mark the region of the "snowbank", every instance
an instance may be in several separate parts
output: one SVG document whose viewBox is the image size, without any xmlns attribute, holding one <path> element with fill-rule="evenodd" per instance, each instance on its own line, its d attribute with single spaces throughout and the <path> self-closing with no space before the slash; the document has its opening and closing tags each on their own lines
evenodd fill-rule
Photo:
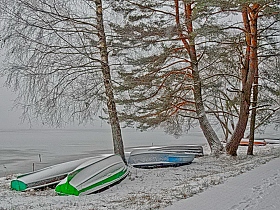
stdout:
<svg viewBox="0 0 280 210">
<path fill-rule="evenodd" d="M 62 197 L 56 195 L 53 189 L 49 189 L 42 191 L 32 191 L 24 192 L 12 191 L 10 188 L 10 182 L 14 175 L 0 178 L 0 210 L 13 209 L 32 209 L 53 210 L 64 209 L 71 210 L 78 209 L 89 210 L 128 209 L 133 210 L 140 209 L 142 210 L 163 208 L 172 204 L 180 200 L 185 199 L 205 190 L 211 186 L 220 184 L 229 178 L 244 173 L 269 161 L 272 159 L 280 156 L 280 151 L 279 147 L 271 145 L 259 147 L 255 147 L 255 156 L 247 156 L 246 151 L 247 147 L 240 147 L 238 157 L 231 157 L 224 155 L 218 159 L 208 155 L 195 159 L 193 163 L 189 165 L 178 167 L 151 169 L 140 169 L 130 168 L 130 173 L 127 178 L 117 185 L 100 193 L 91 195 L 78 197 L 70 196 Z"/>
</svg>

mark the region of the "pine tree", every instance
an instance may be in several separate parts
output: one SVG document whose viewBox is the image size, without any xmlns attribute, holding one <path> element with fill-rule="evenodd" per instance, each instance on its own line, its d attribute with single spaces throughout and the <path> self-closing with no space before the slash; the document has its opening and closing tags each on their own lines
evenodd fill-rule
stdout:
<svg viewBox="0 0 280 210">
<path fill-rule="evenodd" d="M 193 120 L 198 120 L 200 126 L 208 142 L 213 153 L 218 154 L 222 149 L 222 145 L 208 119 L 204 104 L 203 93 L 204 79 L 201 77 L 207 75 L 207 69 L 204 73 L 199 65 L 204 58 L 204 51 L 206 51 L 206 44 L 204 40 L 205 35 L 205 31 L 210 24 L 203 24 L 199 21 L 206 21 L 208 9 L 194 2 L 176 1 L 115 1 L 114 5 L 117 12 L 122 12 L 123 16 L 123 22 L 112 25 L 116 34 L 115 45 L 119 45 L 121 50 L 119 56 L 123 58 L 125 64 L 121 73 L 124 85 L 119 88 L 125 89 L 122 100 L 125 107 L 123 117 L 128 124 L 137 121 L 141 129 L 159 126 L 164 126 L 167 131 L 175 135 L 179 135 L 190 127 Z"/>
<path fill-rule="evenodd" d="M 245 39 L 245 44 L 246 48 L 242 65 L 241 72 L 242 88 L 240 94 L 240 109 L 238 121 L 236 127 L 232 136 L 230 140 L 226 146 L 227 153 L 231 155 L 237 155 L 238 146 L 241 140 L 244 136 L 249 118 L 251 104 L 253 111 L 251 115 L 250 136 L 250 142 L 249 147 L 248 154 L 253 154 L 253 144 L 255 129 L 255 124 L 256 114 L 258 95 L 258 83 L 259 71 L 258 58 L 259 56 L 258 51 L 259 43 L 260 39 L 259 39 L 261 31 L 258 26 L 258 22 L 261 16 L 265 14 L 266 12 L 271 13 L 271 11 L 275 11 L 275 5 L 276 7 L 276 12 L 278 6 L 278 12 L 275 14 L 279 13 L 279 5 L 275 4 L 277 2 L 271 1 L 260 1 L 256 3 L 252 3 L 251 1 L 243 1 L 240 6 L 243 19 Z M 273 24 L 263 30 L 268 30 Z M 253 98 L 253 103 L 250 99 Z M 252 96 L 252 90 L 253 92 L 253 97 Z"/>
</svg>

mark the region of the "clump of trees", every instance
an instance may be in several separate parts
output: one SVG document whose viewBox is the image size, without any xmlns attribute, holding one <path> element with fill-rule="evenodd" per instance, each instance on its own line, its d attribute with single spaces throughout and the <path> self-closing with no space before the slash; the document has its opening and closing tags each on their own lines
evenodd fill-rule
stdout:
<svg viewBox="0 0 280 210">
<path fill-rule="evenodd" d="M 274 1 L 265 1 L 254 3 L 247 1 L 218 1 L 173 1 L 147 1 L 115 1 L 115 6 L 124 16 L 123 24 L 113 24 L 118 40 L 117 44 L 122 45 L 122 54 L 125 54 L 125 65 L 121 74 L 128 98 L 122 100 L 125 106 L 131 105 L 123 114 L 128 124 L 138 122 L 139 128 L 144 129 L 157 126 L 164 126 L 168 132 L 174 135 L 179 135 L 187 129 L 197 120 L 213 153 L 218 154 L 222 148 L 220 142 L 212 127 L 216 122 L 222 127 L 227 141 L 226 152 L 231 155 L 235 155 L 240 141 L 244 136 L 250 117 L 251 129 L 250 139 L 253 139 L 254 128 L 264 123 L 263 118 L 256 122 L 256 113 L 269 117 L 272 110 L 278 110 L 279 105 L 278 101 L 267 108 L 265 104 L 258 104 L 259 68 L 263 68 L 266 59 L 276 60 L 278 55 L 279 41 L 276 37 L 279 32 L 279 5 Z M 260 54 L 267 54 L 259 65 Z M 269 96 L 279 100 L 276 95 L 266 92 Z M 262 77 L 262 84 L 266 79 Z M 255 21 L 261 22 L 258 26 Z M 129 114 L 127 110 L 132 110 Z M 249 149 L 252 145 L 252 140 Z"/>
<path fill-rule="evenodd" d="M 2 16 L 1 16 L 3 44 L 7 53 L 6 65 L 2 73 L 7 76 L 7 84 L 18 92 L 17 105 L 22 107 L 25 118 L 32 116 L 40 118 L 43 123 L 59 126 L 76 120 L 80 123 L 91 121 L 105 102 L 106 110 L 109 116 L 109 122 L 111 126 L 114 149 L 115 153 L 120 155 L 125 162 L 123 141 L 115 102 L 110 65 L 108 55 L 108 50 L 103 15 L 102 0 L 87 1 L 65 0 L 58 1 L 54 0 L 14 0 L 1 3 Z"/>
<path fill-rule="evenodd" d="M 22 106 L 25 115 L 39 117 L 45 123 L 60 125 L 66 122 L 76 120 L 83 122 L 91 121 L 105 102 L 112 134 L 115 153 L 124 157 L 123 145 L 119 119 L 127 126 L 136 126 L 142 130 L 162 126 L 168 133 L 177 136 L 187 131 L 198 123 L 214 155 L 219 155 L 223 150 L 223 146 L 215 131 L 214 126 L 222 129 L 227 143 L 225 149 L 228 154 L 236 156 L 239 143 L 244 136 L 250 119 L 250 144 L 248 154 L 253 154 L 252 148 L 255 129 L 272 122 L 279 123 L 279 33 L 279 3 L 274 0 L 253 2 L 248 0 L 236 1 L 203 1 L 173 0 L 167 1 L 135 0 L 66 0 L 57 1 L 53 0 L 1 0 L 1 33 L 2 45 L 7 53 L 7 64 L 1 73 L 7 76 L 7 84 L 19 92 L 17 105 Z"/>
</svg>

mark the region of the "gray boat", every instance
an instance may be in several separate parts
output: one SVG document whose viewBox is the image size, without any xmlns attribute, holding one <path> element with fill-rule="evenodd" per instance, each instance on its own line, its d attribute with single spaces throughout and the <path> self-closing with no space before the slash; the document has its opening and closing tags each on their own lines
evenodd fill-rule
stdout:
<svg viewBox="0 0 280 210">
<path fill-rule="evenodd" d="M 177 166 L 189 164 L 193 161 L 196 155 L 197 154 L 193 151 L 187 150 L 187 147 L 181 146 L 166 146 L 162 147 L 155 147 L 143 148 L 135 149 L 131 152 L 128 160 L 128 164 L 132 165 L 133 167 L 142 168 L 168 167 L 169 166 Z"/>
<path fill-rule="evenodd" d="M 195 158 L 196 157 L 204 156 L 203 147 L 200 145 L 172 145 L 168 146 L 154 147 L 153 149 L 157 151 L 170 151 L 180 153 L 190 153 L 195 154 Z"/>
</svg>

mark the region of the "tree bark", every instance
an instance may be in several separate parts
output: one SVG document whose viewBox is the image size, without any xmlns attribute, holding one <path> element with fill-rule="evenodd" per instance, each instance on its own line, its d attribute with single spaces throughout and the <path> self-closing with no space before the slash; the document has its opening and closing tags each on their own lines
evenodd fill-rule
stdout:
<svg viewBox="0 0 280 210">
<path fill-rule="evenodd" d="M 243 92 L 245 92 L 241 94 L 240 113 L 239 117 L 238 122 L 235 129 L 233 134 L 229 142 L 227 143 L 226 148 L 227 153 L 233 156 L 236 156 L 238 147 L 241 140 L 244 136 L 244 135 L 248 121 L 249 115 L 250 99 L 250 95 L 252 94 L 248 94 L 248 90 L 244 90 L 249 88 L 243 88 Z"/>
<path fill-rule="evenodd" d="M 259 4 L 254 3 L 251 9 L 248 5 L 244 5 L 242 9 L 243 23 L 244 23 L 246 42 L 247 47 L 246 50 L 245 59 L 242 70 L 241 69 L 242 85 L 241 98 L 239 119 L 233 134 L 230 140 L 226 146 L 226 150 L 229 155 L 236 156 L 238 147 L 241 140 L 244 136 L 248 121 L 249 117 L 250 100 L 251 96 L 252 86 L 254 79 L 257 67 L 257 24 L 258 12 Z"/>
<path fill-rule="evenodd" d="M 250 22 L 252 40 L 251 49 L 252 47 L 251 54 L 251 63 L 250 68 L 254 69 L 255 71 L 254 79 L 253 94 L 252 108 L 250 125 L 250 129 L 249 144 L 247 152 L 248 155 L 253 155 L 254 136 L 255 132 L 255 126 L 257 110 L 258 90 L 258 71 L 257 42 L 258 35 L 257 32 L 257 25 L 258 15 L 257 11 L 253 10 L 252 9 L 251 16 L 252 20 Z"/>
<path fill-rule="evenodd" d="M 255 132 L 255 126 L 257 110 L 258 91 L 258 71 L 255 76 L 255 80 L 253 88 L 253 97 L 252 108 L 251 117 L 250 126 L 249 143 L 247 153 L 247 155 L 253 155 L 254 136 Z"/>
<path fill-rule="evenodd" d="M 124 152 L 124 149 L 122 137 L 120 125 L 116 108 L 111 77 L 109 62 L 105 31 L 104 28 L 103 19 L 103 15 L 102 0 L 95 0 L 96 10 L 97 24 L 96 28 L 97 28 L 99 40 L 98 45 L 100 51 L 101 59 L 101 66 L 103 77 L 104 84 L 105 88 L 105 92 L 107 100 L 107 105 L 110 123 L 112 134 L 114 149 L 114 153 L 121 156 L 124 162 L 126 163 Z"/>
<path fill-rule="evenodd" d="M 223 147 L 216 133 L 209 122 L 209 121 L 206 115 L 202 98 L 201 89 L 201 80 L 199 75 L 198 68 L 195 64 L 193 67 L 194 93 L 194 97 L 195 101 L 196 112 L 199 122 L 201 128 L 205 137 L 206 138 L 211 150 L 211 153 L 215 155 L 219 155 L 223 149 Z"/>
<path fill-rule="evenodd" d="M 192 74 L 193 78 L 193 88 L 196 111 L 196 114 L 201 128 L 205 137 L 206 138 L 211 150 L 211 153 L 218 156 L 223 149 L 223 147 L 219 139 L 211 125 L 206 115 L 203 101 L 201 92 L 202 88 L 200 75 L 199 72 L 197 56 L 195 44 L 195 40 L 192 22 L 192 3 L 185 4 L 185 22 L 187 30 L 188 36 L 187 35 L 188 42 L 182 32 L 179 20 L 179 4 L 178 0 L 175 0 L 176 18 L 177 27 L 180 39 L 181 39 L 190 57 Z"/>
</svg>

